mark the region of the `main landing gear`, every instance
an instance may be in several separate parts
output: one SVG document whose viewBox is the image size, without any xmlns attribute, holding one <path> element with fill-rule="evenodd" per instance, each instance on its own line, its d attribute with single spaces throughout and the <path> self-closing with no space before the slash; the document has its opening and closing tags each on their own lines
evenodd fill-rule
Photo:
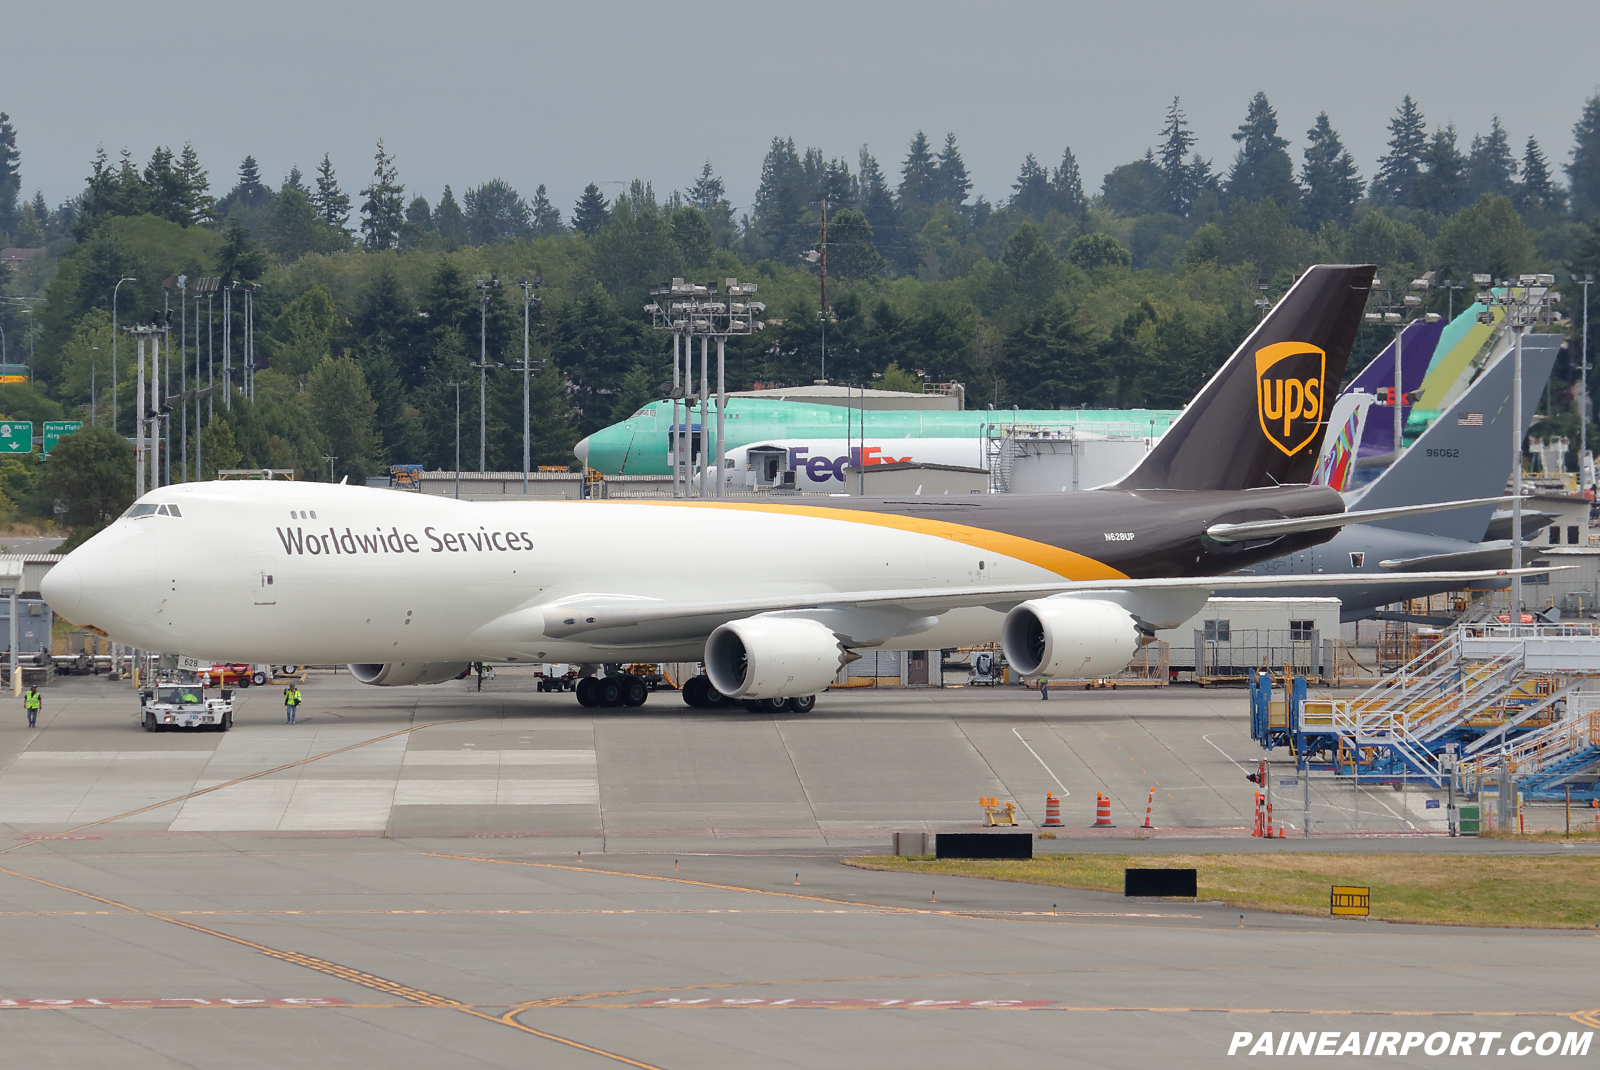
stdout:
<svg viewBox="0 0 1600 1070">
<path fill-rule="evenodd" d="M 784 711 L 803 713 L 809 712 L 815 707 L 816 696 L 803 696 L 786 699 L 733 700 L 725 696 L 714 687 L 707 676 L 699 675 L 686 681 L 682 690 L 683 701 L 688 705 L 697 708 L 727 708 L 738 704 L 751 713 L 772 713 Z"/>
<path fill-rule="evenodd" d="M 645 682 L 635 675 L 623 674 L 603 677 L 585 677 L 578 680 L 574 690 L 580 705 L 591 708 L 598 707 L 638 707 L 644 705 L 648 697 L 649 690 Z"/>
</svg>

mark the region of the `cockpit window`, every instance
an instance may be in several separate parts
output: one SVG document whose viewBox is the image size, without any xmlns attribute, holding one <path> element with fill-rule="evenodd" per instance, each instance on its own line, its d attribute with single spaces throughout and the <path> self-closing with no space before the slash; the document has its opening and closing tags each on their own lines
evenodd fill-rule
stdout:
<svg viewBox="0 0 1600 1070">
<path fill-rule="evenodd" d="M 646 407 L 641 409 L 634 413 L 632 418 L 654 418 L 656 414 L 654 409 Z"/>
<path fill-rule="evenodd" d="M 132 518 L 152 515 L 158 511 L 158 506 L 151 503 L 136 503 L 129 508 L 122 516 Z"/>
<path fill-rule="evenodd" d="M 178 506 L 174 505 L 162 505 L 159 511 L 164 515 L 181 518 L 182 514 Z"/>
</svg>

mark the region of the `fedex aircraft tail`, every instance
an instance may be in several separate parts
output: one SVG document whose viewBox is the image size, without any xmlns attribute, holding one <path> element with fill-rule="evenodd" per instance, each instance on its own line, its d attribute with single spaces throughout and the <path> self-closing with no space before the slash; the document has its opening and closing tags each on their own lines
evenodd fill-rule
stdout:
<svg viewBox="0 0 1600 1070">
<path fill-rule="evenodd" d="M 1371 265 L 1319 265 L 1310 267 L 1207 384 L 1137 468 L 1115 486 L 1122 489 L 1234 490 L 1308 482 L 1316 465 L 1331 398 L 1338 390 L 1376 270 Z"/>
</svg>

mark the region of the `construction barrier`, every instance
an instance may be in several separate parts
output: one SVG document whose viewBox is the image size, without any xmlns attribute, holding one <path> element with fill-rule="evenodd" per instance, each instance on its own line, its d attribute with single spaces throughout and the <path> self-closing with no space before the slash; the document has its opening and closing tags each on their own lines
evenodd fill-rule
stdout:
<svg viewBox="0 0 1600 1070">
<path fill-rule="evenodd" d="M 1109 797 L 1102 793 L 1097 793 L 1096 810 L 1096 819 L 1092 828 L 1109 828 L 1114 827 L 1111 821 L 1111 805 Z"/>
<path fill-rule="evenodd" d="M 1047 792 L 1046 807 L 1046 815 L 1043 823 L 1044 827 L 1061 827 L 1060 802 L 1053 794 Z"/>
</svg>

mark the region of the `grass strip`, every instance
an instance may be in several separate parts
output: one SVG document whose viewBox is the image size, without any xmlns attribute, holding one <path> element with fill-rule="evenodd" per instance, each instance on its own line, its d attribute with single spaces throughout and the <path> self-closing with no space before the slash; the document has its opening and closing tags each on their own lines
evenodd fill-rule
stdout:
<svg viewBox="0 0 1600 1070">
<path fill-rule="evenodd" d="M 1486 927 L 1595 928 L 1600 925 L 1600 861 L 1591 856 L 1538 857 L 1473 855 L 1469 857 L 1416 854 L 1323 854 L 1239 855 L 1217 854 L 1145 855 L 1086 853 L 1041 855 L 1032 860 L 942 860 L 888 856 L 846 858 L 844 864 L 870 870 L 982 878 L 1121 893 L 1125 868 L 1196 868 L 1200 899 L 1245 908 L 1293 914 L 1328 915 L 1331 884 L 1369 886 L 1372 917 L 1386 921 Z"/>
</svg>

